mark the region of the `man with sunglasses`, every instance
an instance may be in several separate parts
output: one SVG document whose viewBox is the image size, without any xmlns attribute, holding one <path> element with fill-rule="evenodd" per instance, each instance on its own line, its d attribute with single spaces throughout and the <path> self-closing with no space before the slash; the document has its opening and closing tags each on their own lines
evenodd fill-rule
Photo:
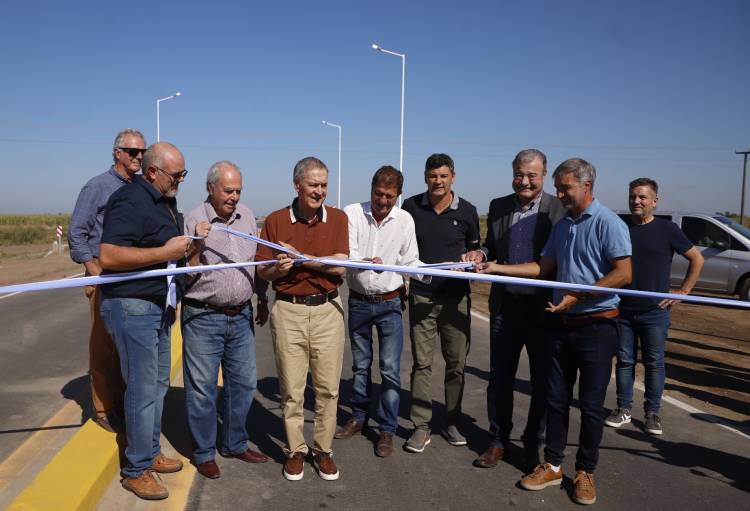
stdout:
<svg viewBox="0 0 750 511">
<path fill-rule="evenodd" d="M 176 305 L 182 290 L 182 280 L 179 276 L 166 277 L 161 276 L 101 285 L 101 317 L 120 354 L 122 376 L 126 383 L 125 400 L 126 444 L 121 472 L 123 487 L 143 499 L 154 500 L 167 498 L 168 490 L 154 473 L 178 472 L 182 467 L 181 460 L 168 458 L 161 453 L 160 440 L 163 401 L 169 386 L 170 364 L 170 333 Z M 115 275 L 123 272 L 144 271 L 184 265 L 185 259 L 192 256 L 191 239 L 185 235 L 182 215 L 177 211 L 175 198 L 180 184 L 187 173 L 183 154 L 172 144 L 162 142 L 152 145 L 143 156 L 143 176 L 133 176 L 132 182 L 113 193 L 105 209 L 100 250 L 100 261 L 104 274 Z M 197 226 L 197 236 L 207 236 L 209 226 Z"/>
<path fill-rule="evenodd" d="M 114 163 L 107 171 L 90 179 L 80 191 L 71 220 L 68 232 L 68 240 L 71 258 L 76 262 L 84 265 L 87 277 L 100 275 L 99 248 L 105 207 L 110 197 L 116 190 L 132 181 L 134 175 L 141 170 L 142 161 L 146 146 L 145 138 L 139 130 L 125 129 L 118 133 L 114 141 L 112 152 Z M 97 286 L 85 286 L 85 293 L 90 302 L 91 328 L 89 339 L 89 367 L 91 392 L 94 414 L 93 420 L 108 431 L 120 430 L 124 419 L 122 410 L 124 386 L 120 372 L 118 355 L 111 338 L 104 328 L 99 315 L 99 294 Z"/>
</svg>

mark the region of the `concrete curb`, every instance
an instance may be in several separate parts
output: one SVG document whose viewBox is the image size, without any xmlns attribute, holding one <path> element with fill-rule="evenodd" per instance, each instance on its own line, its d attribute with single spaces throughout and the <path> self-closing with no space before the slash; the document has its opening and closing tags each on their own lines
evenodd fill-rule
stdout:
<svg viewBox="0 0 750 511">
<path fill-rule="evenodd" d="M 35 478 L 16 498 L 6 510 L 11 511 L 54 511 L 63 509 L 73 511 L 83 511 L 94 510 L 112 479 L 119 471 L 119 451 L 114 435 L 88 420 L 81 428 L 39 473 Z M 181 367 L 182 359 L 182 340 L 179 320 L 172 326 L 171 341 L 171 363 L 170 380 L 174 379 Z"/>
</svg>

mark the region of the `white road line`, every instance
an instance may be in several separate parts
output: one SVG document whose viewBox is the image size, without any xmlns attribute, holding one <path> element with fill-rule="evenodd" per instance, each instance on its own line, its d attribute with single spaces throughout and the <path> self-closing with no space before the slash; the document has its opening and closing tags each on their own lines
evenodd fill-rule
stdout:
<svg viewBox="0 0 750 511">
<path fill-rule="evenodd" d="M 4 295 L 0 296 L 0 300 L 14 296 L 23 293 L 23 291 L 16 291 L 18 292 L 11 293 Z M 74 278 L 82 276 L 86 275 L 84 274 L 86 273 L 82 272 L 63 278 Z"/>
<path fill-rule="evenodd" d="M 700 414 L 705 421 L 711 422 L 729 431 L 737 434 L 747 439 L 750 439 L 750 435 L 747 434 L 725 423 L 723 419 L 694 407 L 671 396 L 663 395 L 662 400 L 692 414 Z M 479 313 L 475 311 L 471 311 L 471 315 L 481 320 L 489 323 L 489 318 L 483 314 Z M 634 387 L 640 391 L 645 393 L 645 388 L 643 384 L 639 382 L 634 382 Z M 614 371 L 611 378 L 611 379 L 615 379 Z"/>
</svg>

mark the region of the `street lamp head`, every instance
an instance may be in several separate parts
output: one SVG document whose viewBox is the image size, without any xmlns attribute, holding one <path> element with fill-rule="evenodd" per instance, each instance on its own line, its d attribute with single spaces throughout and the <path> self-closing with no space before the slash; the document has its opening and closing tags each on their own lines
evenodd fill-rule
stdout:
<svg viewBox="0 0 750 511">
<path fill-rule="evenodd" d="M 380 50 L 381 49 L 379 45 L 374 43 L 371 46 L 372 48 L 376 50 Z"/>
<path fill-rule="evenodd" d="M 325 124 L 323 125 L 327 124 L 325 120 L 324 121 L 323 119 L 322 124 Z"/>
<path fill-rule="evenodd" d="M 179 96 L 181 95 L 181 91 L 180 93 L 179 91 L 175 93 L 175 96 Z"/>
</svg>

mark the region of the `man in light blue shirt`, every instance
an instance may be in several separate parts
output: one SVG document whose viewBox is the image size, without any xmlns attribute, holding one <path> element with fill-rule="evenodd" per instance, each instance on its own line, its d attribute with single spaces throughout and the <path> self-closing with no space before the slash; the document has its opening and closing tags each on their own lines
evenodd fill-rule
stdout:
<svg viewBox="0 0 750 511">
<path fill-rule="evenodd" d="M 549 336 L 546 341 L 547 425 L 545 461 L 521 480 L 521 487 L 530 490 L 540 490 L 548 486 L 559 485 L 563 480 L 561 466 L 568 434 L 568 419 L 575 381 L 579 382 L 579 401 L 581 412 L 581 429 L 575 467 L 574 500 L 581 504 L 593 504 L 596 500 L 593 472 L 597 463 L 605 416 L 604 401 L 611 374 L 612 361 L 618 342 L 617 323 L 619 296 L 605 293 L 587 293 L 556 290 L 547 310 L 551 315 Z M 622 287 L 630 283 L 632 277 L 631 262 L 632 250 L 627 226 L 610 210 L 602 206 L 593 196 L 596 171 L 592 164 L 578 158 L 572 158 L 559 165 L 553 175 L 558 197 L 569 214 L 556 224 L 538 262 L 515 265 L 502 265 L 487 263 L 478 266 L 481 272 L 529 278 L 545 278 L 555 273 L 557 281 L 613 288 Z"/>
<path fill-rule="evenodd" d="M 112 193 L 131 182 L 134 175 L 141 170 L 143 155 L 146 149 L 146 141 L 141 132 L 134 129 L 125 129 L 118 133 L 114 141 L 112 152 L 114 162 L 108 170 L 90 179 L 80 191 L 68 230 L 68 240 L 71 258 L 76 262 L 84 265 L 87 276 L 98 276 L 102 271 L 99 261 L 99 246 L 101 241 L 104 210 Z M 85 293 L 90 302 L 92 322 L 89 341 L 90 367 L 90 382 L 94 415 L 93 420 L 108 431 L 120 429 L 123 423 L 122 410 L 124 389 L 117 352 L 111 337 L 107 333 L 100 319 L 97 286 L 86 286 Z"/>
</svg>

